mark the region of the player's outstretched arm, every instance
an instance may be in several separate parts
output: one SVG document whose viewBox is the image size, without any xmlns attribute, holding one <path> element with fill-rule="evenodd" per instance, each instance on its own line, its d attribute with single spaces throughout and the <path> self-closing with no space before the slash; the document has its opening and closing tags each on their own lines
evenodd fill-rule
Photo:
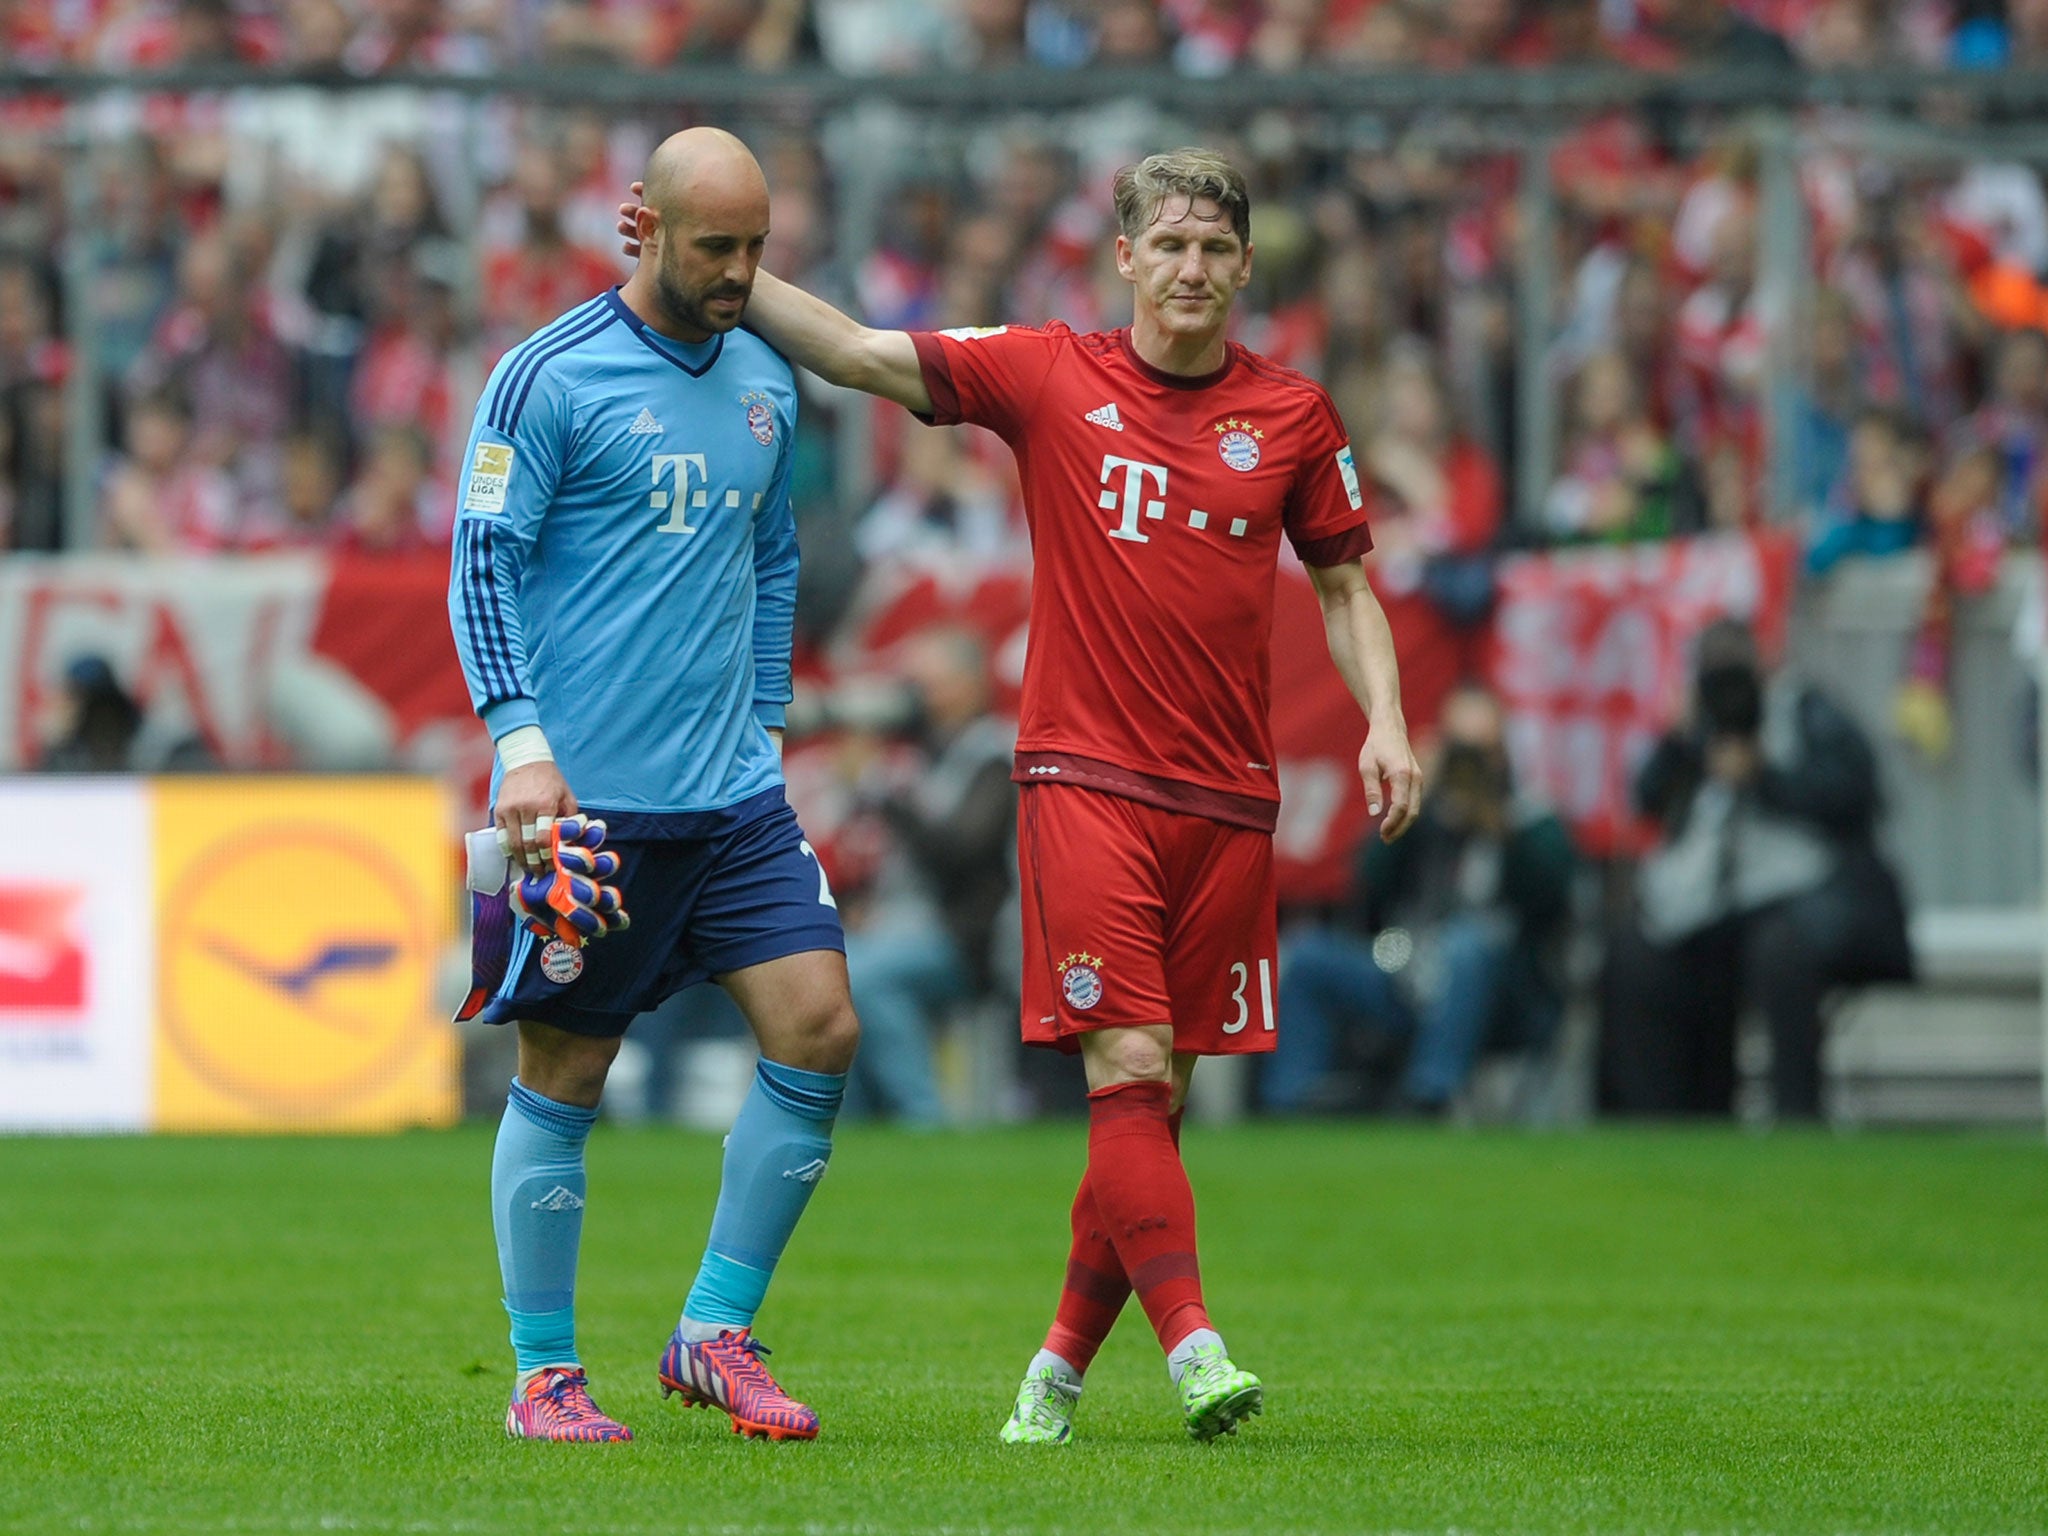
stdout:
<svg viewBox="0 0 2048 1536">
<path fill-rule="evenodd" d="M 912 339 L 906 331 L 869 329 L 817 297 L 762 270 L 757 273 L 746 317 L 747 324 L 790 360 L 834 384 L 883 397 L 921 414 L 931 412 L 932 403 Z M 636 181 L 631 185 L 632 201 L 619 205 L 618 231 L 625 254 L 637 259 L 640 254 L 637 219 L 645 184 Z"/>
<path fill-rule="evenodd" d="M 1390 843 L 1408 829 L 1421 809 L 1422 777 L 1409 741 L 1400 701 L 1398 669 L 1390 626 L 1366 578 L 1362 560 L 1331 567 L 1307 566 L 1322 607 L 1329 651 L 1345 683 L 1369 721 L 1368 738 L 1360 754 L 1359 767 L 1369 809 L 1376 815 L 1386 808 L 1379 834 Z"/>
<path fill-rule="evenodd" d="M 912 338 L 905 331 L 868 328 L 807 291 L 762 272 L 758 274 L 747 312 L 747 324 L 790 360 L 833 383 L 894 401 L 917 413 L 930 413 L 932 404 Z"/>
</svg>

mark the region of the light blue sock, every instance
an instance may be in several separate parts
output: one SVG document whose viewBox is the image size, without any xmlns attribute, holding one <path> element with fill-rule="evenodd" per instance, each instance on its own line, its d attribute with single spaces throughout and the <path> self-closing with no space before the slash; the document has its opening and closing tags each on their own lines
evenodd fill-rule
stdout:
<svg viewBox="0 0 2048 1536">
<path fill-rule="evenodd" d="M 493 1222 L 517 1368 L 521 1373 L 546 1365 L 576 1363 L 573 1298 L 586 1190 L 584 1147 L 597 1111 L 553 1101 L 526 1088 L 514 1078 L 497 1138 L 492 1169 Z"/>
<path fill-rule="evenodd" d="M 761 1305 L 777 1263 L 830 1159 L 832 1128 L 844 1094 L 847 1075 L 811 1072 L 763 1060 L 726 1142 L 720 1191 L 705 1255 L 682 1312 L 686 1333 L 750 1327 Z"/>
</svg>

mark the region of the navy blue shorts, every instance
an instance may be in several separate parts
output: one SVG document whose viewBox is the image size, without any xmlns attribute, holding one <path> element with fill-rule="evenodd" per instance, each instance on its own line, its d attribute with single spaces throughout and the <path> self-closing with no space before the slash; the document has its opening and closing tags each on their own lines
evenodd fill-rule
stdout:
<svg viewBox="0 0 2048 1536">
<path fill-rule="evenodd" d="M 845 951 L 843 928 L 824 873 L 779 785 L 722 810 L 659 817 L 591 810 L 608 824 L 607 846 L 620 853 L 620 885 L 630 927 L 579 949 L 532 934 L 502 909 L 515 930 L 505 977 L 481 1012 L 490 1024 L 532 1019 L 587 1036 L 619 1037 L 636 1017 L 683 988 L 766 961 L 812 950 Z"/>
</svg>

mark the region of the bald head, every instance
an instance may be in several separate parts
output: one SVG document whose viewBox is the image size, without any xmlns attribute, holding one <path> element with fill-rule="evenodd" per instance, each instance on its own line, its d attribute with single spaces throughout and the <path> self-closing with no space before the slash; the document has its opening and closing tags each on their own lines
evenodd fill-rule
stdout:
<svg viewBox="0 0 2048 1536">
<path fill-rule="evenodd" d="M 714 127 L 696 127 L 674 134 L 657 146 L 649 158 L 644 178 L 646 203 L 667 223 L 682 218 L 758 213 L 758 221 L 765 226 L 769 194 L 760 166 L 747 146 L 735 135 Z"/>
<path fill-rule="evenodd" d="M 687 340 L 701 340 L 739 324 L 769 231 L 769 199 L 765 178 L 753 155 L 737 137 L 720 129 L 699 126 L 665 139 L 650 156 L 644 176 L 644 204 L 639 217 L 640 267 L 626 288 L 627 301 L 665 333 Z"/>
</svg>

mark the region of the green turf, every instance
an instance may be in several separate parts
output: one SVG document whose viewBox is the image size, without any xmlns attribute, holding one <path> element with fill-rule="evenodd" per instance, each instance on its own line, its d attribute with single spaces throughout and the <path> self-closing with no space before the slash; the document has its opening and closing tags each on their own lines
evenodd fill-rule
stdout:
<svg viewBox="0 0 2048 1536">
<path fill-rule="evenodd" d="M 672 1132 L 601 1130 L 594 1139 L 582 1286 L 582 1344 L 602 1404 L 637 1430 L 630 1447 L 507 1443 L 499 1427 L 509 1371 L 486 1208 L 488 1130 L 373 1141 L 195 1140 L 0 1142 L 0 1529 L 29 1531 L 210 1530 L 997 1532 L 2033 1532 L 2048 1528 L 2048 1149 L 2029 1139 L 1636 1133 L 1543 1138 L 1329 1127 L 1191 1131 L 1187 1156 L 1201 1196 L 1209 1301 L 1238 1358 L 1268 1382 L 1268 1413 L 1233 1441 L 1188 1443 L 1143 1318 L 1133 1307 L 1093 1372 L 1071 1448 L 1006 1449 L 994 1437 L 1054 1297 L 1082 1136 L 1072 1125 L 967 1137 L 847 1132 L 762 1323 L 784 1381 L 823 1413 L 816 1445 L 740 1442 L 716 1416 L 658 1402 L 653 1372 L 709 1217 L 717 1144 Z"/>
</svg>

